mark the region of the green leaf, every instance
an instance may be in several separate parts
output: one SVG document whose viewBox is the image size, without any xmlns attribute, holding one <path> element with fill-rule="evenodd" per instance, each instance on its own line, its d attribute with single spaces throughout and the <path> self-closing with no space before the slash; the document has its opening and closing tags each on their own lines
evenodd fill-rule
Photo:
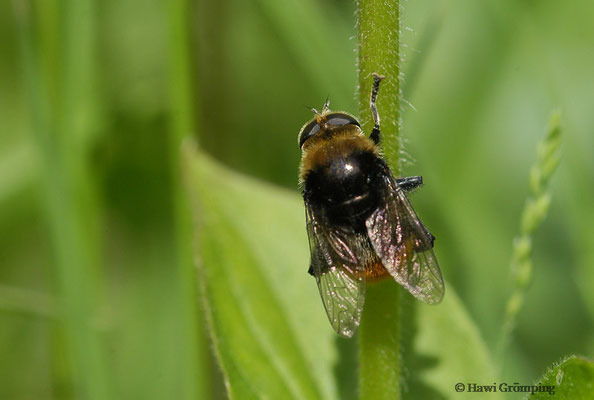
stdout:
<svg viewBox="0 0 594 400">
<path fill-rule="evenodd" d="M 591 399 L 594 393 L 594 363 L 584 358 L 576 356 L 570 356 L 563 360 L 559 363 L 552 366 L 543 376 L 536 386 L 545 387 L 554 387 L 554 399 L 586 400 Z M 536 399 L 551 399 L 551 394 L 547 391 L 540 391 L 532 395 L 528 394 L 525 398 Z"/>
<path fill-rule="evenodd" d="M 404 398 L 425 399 L 430 398 L 434 399 L 451 398 L 456 396 L 455 384 L 460 383 L 476 383 L 480 385 L 488 385 L 499 379 L 488 351 L 475 324 L 471 319 L 460 300 L 450 285 L 446 281 L 446 294 L 442 303 L 438 305 L 428 305 L 417 301 L 407 294 L 407 301 L 412 302 L 413 307 L 410 315 L 404 318 L 403 332 L 407 332 L 403 345 L 405 367 L 408 371 L 405 377 L 408 381 L 409 393 Z M 500 393 L 473 393 L 473 398 L 501 399 Z"/>
<path fill-rule="evenodd" d="M 231 172 L 215 164 L 202 152 L 189 165 L 189 186 L 199 198 L 199 203 L 195 200 L 199 230 L 198 249 L 203 292 L 210 333 L 232 398 L 335 398 L 335 387 L 332 377 L 332 366 L 337 354 L 333 345 L 334 333 L 329 326 L 314 281 L 307 273 L 309 258 L 304 220 L 303 206 L 295 193 L 277 189 Z"/>
<path fill-rule="evenodd" d="M 187 184 L 192 196 L 197 223 L 197 248 L 203 299 L 211 337 L 231 398 L 275 398 L 336 399 L 348 382 L 337 382 L 334 373 L 339 355 L 336 335 L 327 320 L 314 279 L 307 274 L 309 255 L 302 200 L 298 194 L 235 173 L 221 166 L 205 154 L 186 145 L 184 158 Z M 453 291 L 449 287 L 444 302 L 437 306 L 428 306 L 414 302 L 415 309 L 405 317 L 405 323 L 404 386 L 407 398 L 427 398 L 452 397 L 456 382 L 491 382 L 496 379 L 488 353 L 476 328 Z M 407 294 L 405 301 L 414 301 Z M 499 398 L 491 393 L 489 399 Z"/>
</svg>

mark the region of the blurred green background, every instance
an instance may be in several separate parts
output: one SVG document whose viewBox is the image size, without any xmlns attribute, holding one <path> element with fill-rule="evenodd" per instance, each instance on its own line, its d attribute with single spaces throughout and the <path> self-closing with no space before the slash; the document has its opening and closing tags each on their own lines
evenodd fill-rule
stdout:
<svg viewBox="0 0 594 400">
<path fill-rule="evenodd" d="M 168 2 L 152 0 L 1 1 L 0 5 L 0 399 L 80 399 L 81 387 L 107 391 L 89 398 L 166 399 L 196 398 L 204 383 L 217 398 L 225 392 L 204 340 L 193 273 L 182 260 L 187 237 L 179 223 L 181 198 L 177 152 L 181 135 L 194 135 L 206 150 L 231 168 L 296 191 L 300 152 L 295 140 L 300 127 L 329 94 L 332 108 L 356 113 L 356 36 L 353 1 L 275 0 Z M 529 170 L 553 109 L 562 110 L 562 161 L 552 181 L 552 202 L 547 218 L 534 237 L 534 273 L 503 374 L 513 382 L 532 383 L 551 363 L 572 352 L 594 357 L 594 5 L 588 1 L 419 0 L 402 2 L 403 134 L 405 138 L 405 175 L 424 175 L 425 187 L 412 196 L 415 208 L 437 238 L 436 249 L 444 275 L 463 300 L 490 349 L 495 352 L 505 304 L 512 287 L 509 270 L 512 242 L 519 229 L 521 209 L 528 194 Z M 188 92 L 191 109 L 179 107 Z M 67 356 L 74 347 L 81 358 Z"/>
</svg>

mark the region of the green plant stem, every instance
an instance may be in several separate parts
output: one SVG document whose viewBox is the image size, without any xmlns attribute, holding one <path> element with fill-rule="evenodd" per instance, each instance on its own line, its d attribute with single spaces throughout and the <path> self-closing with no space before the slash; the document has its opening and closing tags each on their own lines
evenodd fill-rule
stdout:
<svg viewBox="0 0 594 400">
<path fill-rule="evenodd" d="M 190 32 L 188 21 L 190 13 L 188 0 L 171 0 L 169 4 L 170 90 L 171 118 L 170 147 L 170 158 L 172 177 L 175 220 L 176 251 L 178 280 L 180 287 L 180 301 L 183 308 L 181 313 L 183 317 L 181 322 L 183 343 L 179 353 L 183 355 L 181 373 L 183 399 L 206 399 L 211 397 L 208 385 L 210 378 L 206 365 L 208 352 L 205 335 L 201 325 L 202 320 L 198 305 L 197 284 L 197 275 L 193 261 L 192 236 L 192 217 L 188 202 L 182 186 L 181 156 L 182 142 L 195 132 L 193 85 L 191 77 L 191 56 Z"/>
<path fill-rule="evenodd" d="M 400 288 L 391 280 L 387 280 L 380 283 L 368 285 L 365 306 L 359 331 L 359 399 L 400 399 L 400 378 L 401 374 L 400 357 L 400 329 L 401 311 L 399 306 L 400 298 Z"/>
<path fill-rule="evenodd" d="M 372 76 L 374 72 L 385 76 L 377 101 L 378 109 L 381 119 L 381 141 L 383 153 L 394 174 L 398 175 L 400 171 L 399 108 L 400 87 L 399 70 L 399 2 L 395 0 L 359 0 L 357 13 L 358 21 L 359 113 L 364 131 L 370 132 L 373 124 L 369 106 L 369 98 L 373 81 Z M 400 287 L 391 280 L 377 284 L 368 285 L 365 306 L 359 331 L 359 391 L 360 399 L 401 399 L 400 378 L 401 374 L 400 357 Z"/>
<path fill-rule="evenodd" d="M 93 83 L 94 47 L 94 2 L 90 0 L 65 1 L 60 6 L 61 13 L 51 13 L 51 26 L 61 31 L 59 47 L 52 46 L 55 42 L 41 41 L 34 29 L 32 11 L 39 11 L 28 2 L 15 0 L 15 12 L 19 27 L 24 79 L 30 102 L 33 138 L 40 156 L 40 168 L 43 174 L 44 204 L 55 257 L 55 273 L 59 291 L 59 306 L 63 316 L 65 341 L 56 345 L 62 350 L 57 356 L 67 360 L 75 397 L 83 399 L 111 399 L 110 379 L 99 335 L 90 323 L 97 314 L 101 259 L 100 210 L 96 200 L 94 182 L 88 163 L 89 144 L 94 132 L 96 112 Z M 53 54 L 48 56 L 45 49 Z"/>
<path fill-rule="evenodd" d="M 381 119 L 381 144 L 384 155 L 395 175 L 400 174 L 400 137 L 399 133 L 400 117 L 400 100 L 399 9 L 399 0 L 359 0 L 358 5 L 358 50 L 359 86 L 358 93 L 360 121 L 365 132 L 370 132 L 373 126 L 372 118 L 369 107 L 369 101 L 373 81 L 372 76 L 374 72 L 384 76 L 377 100 L 378 109 Z"/>
</svg>

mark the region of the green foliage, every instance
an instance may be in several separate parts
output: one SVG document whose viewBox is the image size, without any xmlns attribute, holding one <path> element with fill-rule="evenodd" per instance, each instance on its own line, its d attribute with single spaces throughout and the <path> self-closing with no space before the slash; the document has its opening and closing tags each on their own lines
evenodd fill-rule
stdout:
<svg viewBox="0 0 594 400">
<path fill-rule="evenodd" d="M 339 355 L 334 344 L 335 334 L 328 323 L 314 280 L 306 273 L 309 254 L 301 200 L 298 195 L 232 172 L 216 163 L 207 155 L 188 146 L 186 150 L 187 183 L 192 192 L 199 235 L 197 251 L 200 257 L 200 276 L 211 337 L 225 376 L 229 393 L 234 398 L 339 398 L 340 384 L 334 374 Z M 405 342 L 411 347 L 405 350 L 406 368 L 410 376 L 404 380 L 408 398 L 423 399 L 429 393 L 448 398 L 461 378 L 479 382 L 491 381 L 495 373 L 487 350 L 476 327 L 453 291 L 449 291 L 441 307 L 422 305 L 406 308 Z M 378 369 L 376 379 L 392 379 Z M 391 282 L 388 290 L 398 290 L 397 283 Z M 357 364 L 341 365 L 356 371 Z M 412 302 L 413 298 L 407 294 L 403 301 Z M 443 338 L 453 338 L 446 345 Z"/>
<path fill-rule="evenodd" d="M 336 390 L 332 375 L 332 364 L 337 355 L 333 345 L 334 332 L 329 326 L 317 292 L 317 286 L 307 273 L 308 250 L 301 205 L 297 195 L 233 173 L 214 162 L 205 154 L 186 149 L 187 185 L 194 192 L 193 201 L 198 226 L 199 244 L 197 249 L 200 259 L 200 277 L 211 337 L 227 381 L 229 394 L 235 398 L 336 398 Z"/>
<path fill-rule="evenodd" d="M 551 201 L 551 196 L 547 190 L 552 176 L 560 161 L 560 137 L 561 131 L 559 114 L 553 114 L 547 135 L 538 145 L 538 157 L 530 172 L 530 196 L 526 202 L 521 218 L 520 233 L 514 240 L 511 267 L 515 288 L 506 305 L 506 314 L 502 330 L 501 351 L 504 352 L 515 324 L 515 320 L 523 305 L 526 290 L 532 278 L 533 270 L 531 257 L 532 253 L 532 238 L 537 228 L 543 221 L 548 211 Z"/>
<path fill-rule="evenodd" d="M 554 398 L 565 400 L 586 400 L 591 399 L 594 391 L 594 363 L 581 357 L 574 356 L 570 356 L 550 368 L 538 382 L 535 386 L 554 387 Z M 535 395 L 527 395 L 525 399 L 551 399 L 551 394 L 545 391 L 533 393 Z"/>
<path fill-rule="evenodd" d="M 332 109 L 358 112 L 355 3 L 334 1 L 207 1 L 111 0 L 97 1 L 15 0 L 0 2 L 0 340 L 1 355 L 0 398 L 23 400 L 114 398 L 151 400 L 226 397 L 223 380 L 210 349 L 215 349 L 237 398 L 263 391 L 294 396 L 352 399 L 357 397 L 357 343 L 336 338 L 329 327 L 313 281 L 306 273 L 308 256 L 303 210 L 296 188 L 297 131 L 311 115 L 307 107 L 319 107 L 329 94 Z M 576 0 L 568 7 L 552 0 L 534 1 L 460 0 L 453 2 L 418 1 L 401 3 L 400 59 L 403 94 L 398 111 L 380 103 L 382 119 L 401 119 L 401 175 L 423 175 L 425 186 L 411 197 L 416 210 L 436 237 L 436 252 L 448 285 L 443 305 L 427 307 L 401 294 L 401 388 L 404 398 L 458 398 L 454 382 L 534 382 L 551 363 L 569 354 L 594 355 L 594 188 L 592 94 L 594 6 L 590 0 Z M 499 373 L 489 361 L 496 351 L 510 289 L 516 284 L 509 277 L 510 246 L 521 222 L 523 200 L 530 196 L 529 173 L 546 119 L 555 107 L 563 110 L 563 159 L 547 186 L 552 194 L 546 218 L 531 237 L 532 278 L 522 291 L 524 300 L 506 355 L 505 368 Z M 204 230 L 200 245 L 215 264 L 203 264 L 201 285 L 211 297 L 209 309 L 199 304 L 190 256 L 190 219 L 180 177 L 180 140 L 189 135 L 197 136 L 202 150 L 191 160 L 190 189 L 214 214 L 198 213 L 215 227 Z M 250 389 L 237 389 L 237 378 L 244 369 L 251 374 L 267 369 L 267 375 L 239 382 Z M 218 341 L 213 345 L 198 340 L 207 325 Z M 212 322 L 209 326 L 202 318 L 202 308 Z M 363 103 L 369 90 L 360 88 Z M 207 272 L 219 263 L 224 270 Z"/>
<path fill-rule="evenodd" d="M 19 27 L 21 53 L 33 127 L 34 141 L 40 158 L 43 175 L 43 201 L 55 256 L 54 272 L 59 290 L 59 301 L 63 319 L 61 328 L 64 342 L 54 347 L 54 351 L 63 352 L 76 382 L 75 395 L 84 398 L 100 400 L 111 398 L 110 382 L 98 333 L 89 322 L 97 313 L 98 301 L 98 286 L 101 280 L 97 272 L 101 262 L 99 254 L 100 234 L 99 209 L 87 156 L 90 140 L 95 135 L 94 79 L 93 68 L 94 61 L 93 0 L 63 2 L 65 18 L 61 21 L 52 20 L 53 27 L 62 29 L 64 42 L 60 52 L 51 55 L 58 59 L 62 69 L 56 72 L 43 62 L 45 57 L 52 53 L 47 42 L 36 43 L 34 22 L 36 9 L 17 8 L 17 23 Z M 57 104 L 52 104 L 51 98 L 58 98 Z"/>
</svg>

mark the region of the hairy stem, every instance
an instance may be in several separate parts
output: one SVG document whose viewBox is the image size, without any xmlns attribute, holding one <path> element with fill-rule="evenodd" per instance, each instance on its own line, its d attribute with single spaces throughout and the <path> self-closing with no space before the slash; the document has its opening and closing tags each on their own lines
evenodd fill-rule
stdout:
<svg viewBox="0 0 594 400">
<path fill-rule="evenodd" d="M 400 162 L 399 158 L 400 142 L 399 130 L 400 118 L 399 101 L 400 97 L 399 12 L 399 0 L 359 0 L 358 5 L 358 49 L 359 87 L 358 94 L 360 121 L 365 132 L 370 132 L 373 126 L 372 118 L 369 107 L 369 102 L 373 81 L 372 75 L 374 72 L 385 77 L 381 84 L 380 92 L 377 99 L 378 110 L 381 117 L 382 145 L 383 153 L 395 176 L 400 173 Z"/>
<path fill-rule="evenodd" d="M 400 95 L 399 62 L 399 0 L 359 0 L 357 12 L 358 20 L 359 113 L 364 131 L 370 133 L 373 125 L 369 104 L 374 72 L 384 76 L 377 101 L 378 109 L 381 119 L 381 142 L 383 153 L 394 174 L 398 175 L 400 171 L 399 152 L 400 148 L 399 131 L 399 99 Z M 400 357 L 400 287 L 391 280 L 376 284 L 368 285 L 365 307 L 359 332 L 359 399 L 401 399 L 400 378 L 401 374 Z"/>
</svg>

